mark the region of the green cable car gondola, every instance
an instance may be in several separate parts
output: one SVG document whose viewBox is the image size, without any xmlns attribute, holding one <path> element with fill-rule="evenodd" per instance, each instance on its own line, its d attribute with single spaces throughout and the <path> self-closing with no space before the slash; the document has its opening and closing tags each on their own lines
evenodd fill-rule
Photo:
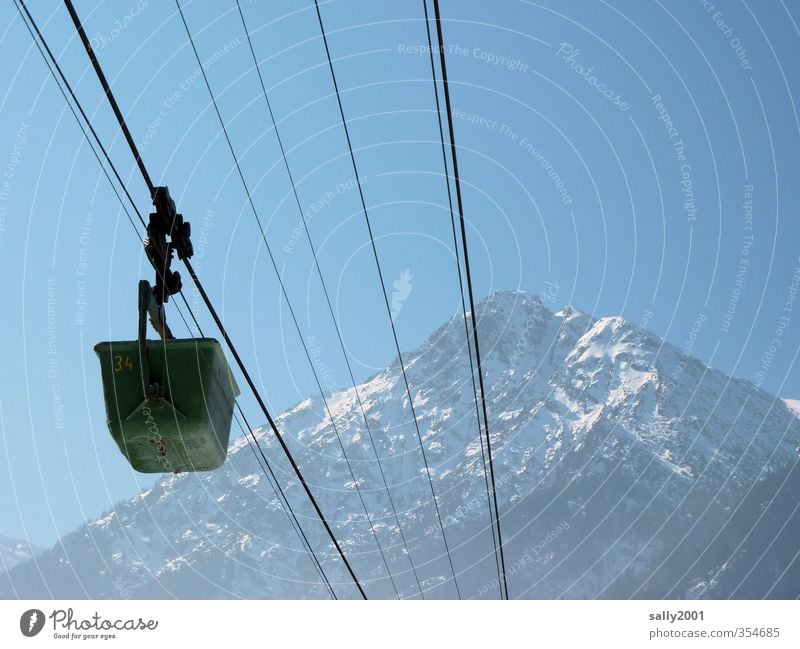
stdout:
<svg viewBox="0 0 800 649">
<path fill-rule="evenodd" d="M 239 391 L 218 341 L 209 338 L 191 339 L 174 339 L 164 334 L 164 340 L 146 340 L 146 315 L 149 310 L 153 319 L 153 293 L 148 282 L 143 280 L 139 284 L 139 340 L 99 343 L 94 348 L 100 360 L 108 426 L 112 436 L 123 454 L 137 471 L 148 473 L 205 471 L 217 468 L 225 462 L 234 403 Z"/>
</svg>

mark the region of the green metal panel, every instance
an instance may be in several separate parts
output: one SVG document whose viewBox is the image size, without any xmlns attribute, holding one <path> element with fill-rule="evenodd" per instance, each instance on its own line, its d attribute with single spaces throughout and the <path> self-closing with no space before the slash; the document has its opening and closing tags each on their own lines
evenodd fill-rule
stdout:
<svg viewBox="0 0 800 649">
<path fill-rule="evenodd" d="M 212 470 L 220 466 L 226 457 L 234 401 L 239 391 L 218 341 L 211 339 L 172 339 L 164 341 L 145 341 L 146 362 L 141 362 L 139 341 L 107 342 L 97 344 L 94 349 L 100 360 L 108 425 L 111 433 L 123 454 L 137 471 L 148 473 Z M 156 392 L 154 384 L 161 388 Z"/>
</svg>

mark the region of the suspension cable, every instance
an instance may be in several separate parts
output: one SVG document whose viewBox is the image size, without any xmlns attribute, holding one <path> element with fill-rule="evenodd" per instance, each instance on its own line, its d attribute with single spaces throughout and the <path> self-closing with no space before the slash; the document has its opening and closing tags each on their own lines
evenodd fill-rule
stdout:
<svg viewBox="0 0 800 649">
<path fill-rule="evenodd" d="M 127 142 L 134 156 L 135 160 L 151 194 L 154 194 L 154 185 L 140 155 L 137 147 L 129 130 L 124 117 L 110 88 L 108 82 L 85 33 L 81 22 L 75 10 L 71 0 L 65 0 L 66 7 L 78 32 L 81 39 L 84 43 L 88 55 L 97 76 L 103 88 L 105 95 L 109 102 Z"/>
<path fill-rule="evenodd" d="M 184 257 L 183 262 L 233 357 L 268 422 L 291 466 L 313 506 L 335 548 L 358 590 L 361 597 L 367 599 L 363 588 L 321 509 L 275 422 L 264 402 L 217 312 L 188 258 Z M 155 193 L 155 189 L 111 89 L 102 70 L 80 20 L 70 0 L 64 0 L 73 22 L 97 75 L 136 161 L 140 171 L 152 195 Z"/>
<path fill-rule="evenodd" d="M 312 560 L 332 599 L 337 599 L 334 589 L 301 525 L 262 448 L 238 400 L 233 402 L 238 412 L 234 412 L 237 424 L 243 436 L 247 441 L 257 463 L 267 478 L 281 506 L 296 534 L 301 541 L 307 554 Z M 206 337 L 183 292 L 179 293 L 201 337 Z M 192 333 L 179 305 L 175 306 L 191 337 Z"/>
<path fill-rule="evenodd" d="M 359 174 L 336 77 L 318 0 L 314 0 L 319 24 L 341 118 L 362 207 L 381 286 L 383 296 L 390 324 L 412 416 L 421 451 L 427 477 L 443 541 L 458 597 L 462 599 L 451 554 L 441 515 L 437 497 L 434 489 L 429 466 L 415 410 L 396 330 L 391 314 L 391 309 L 388 297 L 374 237 Z"/>
<path fill-rule="evenodd" d="M 310 559 L 311 559 L 327 590 L 332 599 L 337 599 L 334 589 L 304 531 L 275 474 L 267 457 L 263 450 L 238 401 L 233 401 L 238 412 L 234 412 L 234 417 L 241 432 L 253 454 L 259 467 L 266 477 L 279 501 L 283 510 Z M 206 337 L 196 317 L 182 292 L 180 294 L 187 309 L 201 337 Z M 191 338 L 192 332 L 180 306 L 176 304 L 176 308 Z"/>
<path fill-rule="evenodd" d="M 450 177 L 443 129 L 438 87 L 436 81 L 436 76 L 431 33 L 427 5 L 427 0 L 422 0 L 426 25 L 426 31 L 433 84 L 439 134 L 450 218 L 458 280 L 470 374 L 471 384 L 475 406 L 475 410 L 483 469 L 483 474 L 487 498 L 487 510 L 489 515 L 495 561 L 498 577 L 498 582 L 501 586 L 500 593 L 502 599 L 503 595 L 501 572 L 501 566 L 493 517 L 489 481 L 480 412 L 473 357 L 465 298 L 460 254 L 456 231 L 455 215 L 450 184 Z"/>
<path fill-rule="evenodd" d="M 474 345 L 483 416 L 491 485 L 491 492 L 494 504 L 494 514 L 500 560 L 500 579 L 507 600 L 508 592 L 498 504 L 486 401 L 486 397 L 479 343 L 473 288 L 469 260 L 465 222 L 453 122 L 448 80 L 446 66 L 442 27 L 438 0 L 433 0 L 443 86 L 453 168 L 453 173 L 459 216 L 463 254 L 471 317 L 472 336 Z M 426 7 L 426 22 L 428 20 Z"/>
<path fill-rule="evenodd" d="M 313 548 L 277 478 L 265 453 L 258 441 L 254 431 L 247 419 L 243 410 L 237 400 L 233 402 L 239 414 L 235 418 L 242 435 L 247 441 L 257 463 L 267 478 L 286 515 L 296 534 L 301 541 L 307 554 L 311 559 L 332 599 L 338 599 L 332 586 L 331 582 Z M 180 292 L 183 301 L 201 337 L 206 337 L 184 294 Z M 192 333 L 180 306 L 176 304 L 176 308 L 191 338 Z"/>
<path fill-rule="evenodd" d="M 175 0 L 177 8 L 212 102 L 239 176 L 243 185 L 248 202 L 256 219 L 259 230 L 292 320 L 301 342 L 305 354 L 326 411 L 360 501 L 372 535 L 375 541 L 395 593 L 395 597 L 399 599 L 399 592 L 389 566 L 385 553 L 374 526 L 360 487 L 343 443 L 334 417 L 324 393 L 320 379 L 304 337 L 267 237 L 237 156 L 203 66 L 179 0 Z"/>
<path fill-rule="evenodd" d="M 36 46 L 83 135 L 98 162 L 103 173 L 127 217 L 132 228 L 141 243 L 144 243 L 124 201 L 95 148 L 95 145 L 99 146 L 107 162 L 112 168 L 139 219 L 143 222 L 142 216 L 124 184 L 111 159 L 59 65 L 23 0 L 14 0 L 17 9 Z M 298 520 L 254 434 L 251 429 L 252 442 L 242 429 L 244 435 L 261 468 L 265 473 L 289 519 L 315 565 L 328 591 L 333 599 L 338 599 L 320 562 Z M 56 70 L 91 132 L 96 142 L 90 137 L 56 74 Z M 180 295 L 200 335 L 204 336 L 200 325 L 182 290 Z M 187 330 L 191 334 L 191 329 L 179 304 L 176 309 Z M 240 405 L 235 402 L 239 414 L 249 428 L 249 424 L 246 419 Z M 242 428 L 241 420 L 237 417 L 237 424 Z M 257 448 L 264 464 L 258 459 Z M 265 465 L 268 471 L 264 470 Z"/>
<path fill-rule="evenodd" d="M 350 361 L 335 313 L 327 286 L 321 268 L 316 250 L 303 211 L 296 184 L 291 170 L 283 143 L 254 49 L 250 34 L 239 0 L 235 0 L 243 26 L 262 91 L 284 164 L 307 240 L 314 260 L 314 264 L 337 335 L 338 340 L 372 449 L 376 460 L 379 471 L 410 566 L 421 598 L 426 599 L 409 549 L 396 506 L 394 502 L 366 413 L 360 393 L 358 389 Z"/>
<path fill-rule="evenodd" d="M 242 434 L 247 440 L 257 462 L 267 477 L 274 491 L 296 534 L 303 544 L 306 552 L 313 562 L 332 599 L 336 601 L 337 597 L 329 579 L 325 572 L 304 531 L 279 482 L 256 437 L 254 432 L 246 418 L 240 405 L 236 402 L 238 413 L 236 420 Z M 252 441 L 247 437 L 252 435 Z M 244 421 L 243 425 L 240 419 Z"/>
<path fill-rule="evenodd" d="M 31 35 L 33 41 L 39 51 L 77 123 L 115 193 L 120 201 L 129 221 L 142 242 L 142 240 L 127 208 L 122 200 L 116 187 L 110 177 L 97 152 L 93 143 L 62 86 L 58 81 L 59 77 L 69 93 L 112 170 L 143 226 L 147 227 L 145 222 L 115 166 L 94 128 L 50 48 L 39 29 L 23 0 L 14 0 L 17 9 L 23 19 L 23 22 Z"/>
</svg>

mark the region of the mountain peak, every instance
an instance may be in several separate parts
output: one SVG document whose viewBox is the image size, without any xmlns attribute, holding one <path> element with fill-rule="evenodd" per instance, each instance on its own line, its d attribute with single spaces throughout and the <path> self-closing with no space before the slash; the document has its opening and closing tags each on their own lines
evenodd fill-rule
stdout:
<svg viewBox="0 0 800 649">
<path fill-rule="evenodd" d="M 477 304 L 476 308 L 479 317 L 491 313 L 501 313 L 510 316 L 517 311 L 527 311 L 542 306 L 542 300 L 538 295 L 517 289 L 500 289 L 494 291 Z"/>
</svg>

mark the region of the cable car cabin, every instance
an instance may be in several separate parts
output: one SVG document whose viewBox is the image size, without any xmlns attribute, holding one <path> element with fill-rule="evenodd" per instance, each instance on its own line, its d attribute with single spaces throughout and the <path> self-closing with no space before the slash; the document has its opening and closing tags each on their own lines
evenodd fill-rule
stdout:
<svg viewBox="0 0 800 649">
<path fill-rule="evenodd" d="M 120 450 L 136 471 L 147 473 L 206 471 L 216 469 L 225 462 L 234 403 L 239 391 L 219 343 L 211 338 L 151 340 L 145 340 L 144 311 L 140 289 L 140 340 L 98 343 L 94 348 L 100 360 L 108 427 Z"/>
<path fill-rule="evenodd" d="M 105 403 L 109 429 L 120 450 L 136 470 L 144 473 L 205 471 L 215 469 L 223 464 L 226 458 L 234 401 L 239 392 L 218 342 L 212 339 L 174 339 L 161 341 L 145 341 L 146 364 L 149 368 L 148 394 L 144 393 L 139 342 L 104 342 L 94 346 L 101 364 Z"/>
</svg>

